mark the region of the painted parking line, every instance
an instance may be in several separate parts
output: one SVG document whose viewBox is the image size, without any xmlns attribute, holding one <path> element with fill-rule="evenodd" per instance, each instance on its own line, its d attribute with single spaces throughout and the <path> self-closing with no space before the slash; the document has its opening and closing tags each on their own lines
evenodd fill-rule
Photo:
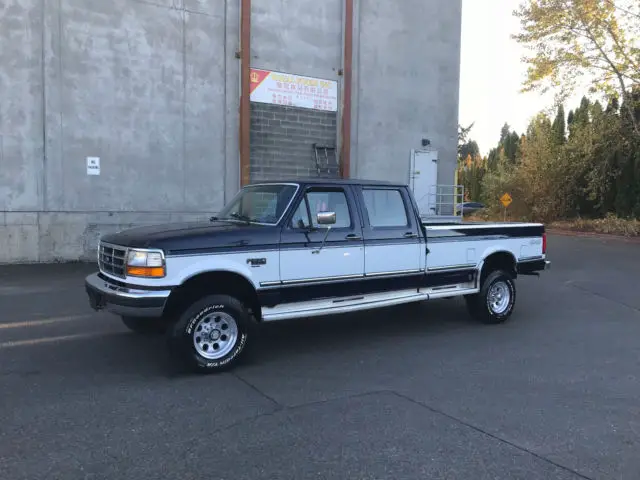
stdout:
<svg viewBox="0 0 640 480">
<path fill-rule="evenodd" d="M 58 286 L 39 286 L 11 285 L 0 286 L 0 297 L 7 296 L 18 296 L 31 295 L 44 294 L 58 292 L 72 289 L 74 287 L 70 286 L 66 287 L 57 285 Z"/>
<path fill-rule="evenodd" d="M 47 318 L 38 320 L 31 320 L 27 321 L 15 322 L 0 323 L 0 330 L 20 328 L 36 327 L 46 325 L 70 322 L 77 321 L 88 318 L 93 315 L 89 314 L 85 314 L 81 315 L 74 315 L 68 316 Z"/>
<path fill-rule="evenodd" d="M 39 338 L 26 340 L 12 341 L 4 342 L 0 343 L 0 350 L 5 349 L 19 347 L 30 346 L 67 341 L 112 336 L 118 335 L 118 333 L 108 332 L 95 332 L 93 333 L 85 333 L 51 337 Z"/>
</svg>

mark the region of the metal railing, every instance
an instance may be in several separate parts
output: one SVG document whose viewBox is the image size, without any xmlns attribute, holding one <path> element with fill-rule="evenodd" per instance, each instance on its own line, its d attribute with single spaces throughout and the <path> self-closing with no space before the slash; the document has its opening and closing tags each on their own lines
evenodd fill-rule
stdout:
<svg viewBox="0 0 640 480">
<path fill-rule="evenodd" d="M 459 215 L 458 220 L 462 220 L 463 216 L 463 209 L 457 207 L 464 202 L 464 185 L 435 185 L 430 188 L 428 193 L 416 199 L 421 217 L 454 217 Z"/>
</svg>

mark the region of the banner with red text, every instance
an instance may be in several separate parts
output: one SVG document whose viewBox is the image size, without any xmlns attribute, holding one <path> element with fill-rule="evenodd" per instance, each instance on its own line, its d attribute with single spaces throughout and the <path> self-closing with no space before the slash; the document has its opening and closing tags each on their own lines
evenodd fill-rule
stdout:
<svg viewBox="0 0 640 480">
<path fill-rule="evenodd" d="M 336 112 L 338 103 L 338 86 L 336 81 L 327 80 L 309 77 L 251 68 L 251 77 L 250 100 L 253 102 L 273 104 Z"/>
</svg>

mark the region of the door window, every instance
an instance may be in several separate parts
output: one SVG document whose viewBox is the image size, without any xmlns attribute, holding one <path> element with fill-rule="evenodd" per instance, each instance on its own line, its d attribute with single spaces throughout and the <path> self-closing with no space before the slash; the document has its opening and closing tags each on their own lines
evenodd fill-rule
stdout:
<svg viewBox="0 0 640 480">
<path fill-rule="evenodd" d="M 297 228 L 302 229 L 309 228 L 311 225 L 308 212 L 306 195 L 300 202 L 298 207 L 294 213 L 291 222 L 291 228 Z"/>
<path fill-rule="evenodd" d="M 326 228 L 327 226 L 317 224 L 317 213 L 324 212 L 336 212 L 336 222 L 331 228 L 349 228 L 352 224 L 350 211 L 346 194 L 343 189 L 329 189 L 315 188 L 307 191 L 293 215 L 291 225 L 292 228 L 306 228 L 311 225 L 315 228 Z M 311 214 L 311 218 L 309 218 L 309 210 Z"/>
<path fill-rule="evenodd" d="M 404 202 L 400 191 L 396 189 L 364 189 L 363 192 L 364 201 L 371 227 L 401 227 L 408 226 L 409 224 Z"/>
</svg>

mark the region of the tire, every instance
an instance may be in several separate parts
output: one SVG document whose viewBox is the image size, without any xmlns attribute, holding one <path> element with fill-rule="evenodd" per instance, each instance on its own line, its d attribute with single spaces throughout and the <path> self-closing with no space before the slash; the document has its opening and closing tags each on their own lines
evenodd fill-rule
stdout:
<svg viewBox="0 0 640 480">
<path fill-rule="evenodd" d="M 465 297 L 467 308 L 472 317 L 486 324 L 500 324 L 506 322 L 512 314 L 515 306 L 516 294 L 516 288 L 514 279 L 510 274 L 502 270 L 497 270 L 490 273 L 486 278 L 482 285 L 479 293 Z"/>
<path fill-rule="evenodd" d="M 121 319 L 125 326 L 130 330 L 138 334 L 146 335 L 151 334 L 161 334 L 165 333 L 167 326 L 163 319 L 161 318 L 132 317 L 122 316 Z"/>
<path fill-rule="evenodd" d="M 247 343 L 252 325 L 250 317 L 247 310 L 241 302 L 235 298 L 227 295 L 210 295 L 197 301 L 187 308 L 168 332 L 168 339 L 170 351 L 175 360 L 188 369 L 198 373 L 214 373 L 228 370 L 234 367 L 243 356 Z"/>
</svg>

